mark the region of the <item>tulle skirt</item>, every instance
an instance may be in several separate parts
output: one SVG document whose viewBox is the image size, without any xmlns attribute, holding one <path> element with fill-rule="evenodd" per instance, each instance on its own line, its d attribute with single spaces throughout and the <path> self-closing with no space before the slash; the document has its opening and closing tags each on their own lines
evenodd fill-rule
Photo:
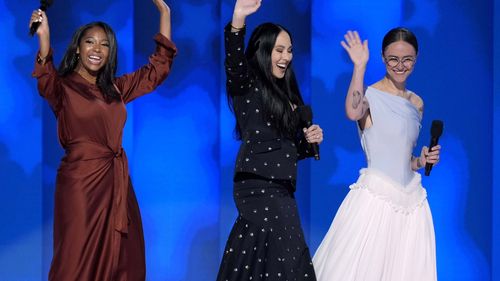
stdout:
<svg viewBox="0 0 500 281">
<path fill-rule="evenodd" d="M 313 258 L 313 262 L 318 281 L 348 281 L 352 280 L 375 281 L 426 281 L 437 280 L 434 230 L 432 218 L 426 195 L 426 191 L 421 185 L 421 177 L 417 172 L 411 182 L 404 188 L 380 172 L 372 169 L 361 169 L 358 181 L 350 187 L 350 191 L 339 208 L 328 232 L 324 238 Z"/>
</svg>

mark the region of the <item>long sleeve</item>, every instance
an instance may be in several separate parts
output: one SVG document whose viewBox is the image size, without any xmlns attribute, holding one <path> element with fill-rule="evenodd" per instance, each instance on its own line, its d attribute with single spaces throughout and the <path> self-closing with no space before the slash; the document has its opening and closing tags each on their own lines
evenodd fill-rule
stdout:
<svg viewBox="0 0 500 281">
<path fill-rule="evenodd" d="M 57 116 L 61 106 L 61 100 L 62 92 L 60 88 L 61 82 L 53 63 L 53 51 L 54 50 L 50 49 L 44 64 L 39 63 L 37 59 L 39 55 L 38 52 L 36 57 L 34 69 L 31 75 L 38 80 L 38 90 L 40 95 L 47 100 L 50 106 Z"/>
<path fill-rule="evenodd" d="M 244 94 L 248 93 L 248 89 L 252 87 L 252 81 L 249 76 L 249 72 L 248 63 L 244 54 L 244 46 L 245 28 L 237 32 L 231 32 L 231 25 L 227 24 L 224 30 L 225 44 L 225 70 L 227 79 L 226 82 L 227 91 L 232 96 L 244 95 Z"/>
<path fill-rule="evenodd" d="M 122 95 L 123 101 L 127 103 L 139 97 L 152 91 L 164 81 L 170 72 L 173 61 L 173 59 L 177 52 L 175 44 L 171 41 L 159 33 L 154 36 L 156 43 L 156 50 L 149 58 L 149 62 L 134 72 L 124 75 L 115 79 L 115 84 Z"/>
<path fill-rule="evenodd" d="M 301 132 L 300 131 L 297 141 L 297 148 L 298 160 L 300 160 L 311 157 L 314 157 L 314 153 L 312 149 L 312 145 L 306 141 L 306 140 L 303 133 Z M 318 153 L 319 151 L 319 145 L 318 147 Z"/>
</svg>

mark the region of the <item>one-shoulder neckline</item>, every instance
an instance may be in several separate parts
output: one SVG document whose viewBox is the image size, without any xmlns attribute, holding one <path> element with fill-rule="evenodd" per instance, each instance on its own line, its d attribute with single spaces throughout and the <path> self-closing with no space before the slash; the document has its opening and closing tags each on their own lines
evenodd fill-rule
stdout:
<svg viewBox="0 0 500 281">
<path fill-rule="evenodd" d="M 400 96 L 396 95 L 390 93 L 376 88 L 372 86 L 368 86 L 368 88 L 370 88 L 376 91 L 385 95 L 393 97 L 397 99 L 399 99 L 405 102 L 410 104 L 415 110 L 420 113 L 420 110 L 416 107 L 417 106 L 410 101 L 410 100 Z M 411 90 L 410 93 L 413 93 Z"/>
</svg>

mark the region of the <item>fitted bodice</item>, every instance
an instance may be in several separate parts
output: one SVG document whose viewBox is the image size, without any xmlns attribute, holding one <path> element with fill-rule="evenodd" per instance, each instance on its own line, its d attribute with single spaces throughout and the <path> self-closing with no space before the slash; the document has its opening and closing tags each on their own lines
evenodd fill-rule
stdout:
<svg viewBox="0 0 500 281">
<path fill-rule="evenodd" d="M 411 181 L 415 174 L 411 168 L 411 160 L 412 152 L 417 140 L 421 126 L 421 115 L 417 108 L 408 100 L 379 90 L 369 86 L 366 92 L 366 98 L 369 104 L 372 126 L 360 132 L 361 143 L 367 160 L 368 167 L 376 169 L 385 174 L 404 187 Z"/>
</svg>

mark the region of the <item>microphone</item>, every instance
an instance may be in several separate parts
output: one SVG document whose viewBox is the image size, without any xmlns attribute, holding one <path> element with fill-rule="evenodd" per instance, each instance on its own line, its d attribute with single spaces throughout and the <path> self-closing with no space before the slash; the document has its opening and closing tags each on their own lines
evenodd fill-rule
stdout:
<svg viewBox="0 0 500 281">
<path fill-rule="evenodd" d="M 305 125 L 308 129 L 312 124 L 312 122 L 313 116 L 311 107 L 307 105 L 302 105 L 297 107 L 297 111 L 300 119 Z M 313 151 L 315 160 L 319 160 L 320 159 L 319 152 L 319 145 L 316 143 L 310 143 L 312 150 Z"/>
<path fill-rule="evenodd" d="M 52 4 L 53 0 L 41 0 L 40 3 L 40 7 L 39 9 L 43 11 L 46 11 L 48 7 Z M 31 36 L 33 36 L 37 30 L 40 25 L 40 22 L 33 22 L 31 26 L 30 27 L 30 32 L 29 32 Z"/>
<path fill-rule="evenodd" d="M 443 121 L 439 120 L 434 120 L 432 121 L 431 130 L 431 138 L 429 147 L 429 151 L 430 151 L 432 147 L 436 146 L 438 143 L 439 138 L 441 135 L 443 131 Z M 425 176 L 429 176 L 433 166 L 434 165 L 430 163 L 426 163 L 425 168 Z"/>
</svg>

